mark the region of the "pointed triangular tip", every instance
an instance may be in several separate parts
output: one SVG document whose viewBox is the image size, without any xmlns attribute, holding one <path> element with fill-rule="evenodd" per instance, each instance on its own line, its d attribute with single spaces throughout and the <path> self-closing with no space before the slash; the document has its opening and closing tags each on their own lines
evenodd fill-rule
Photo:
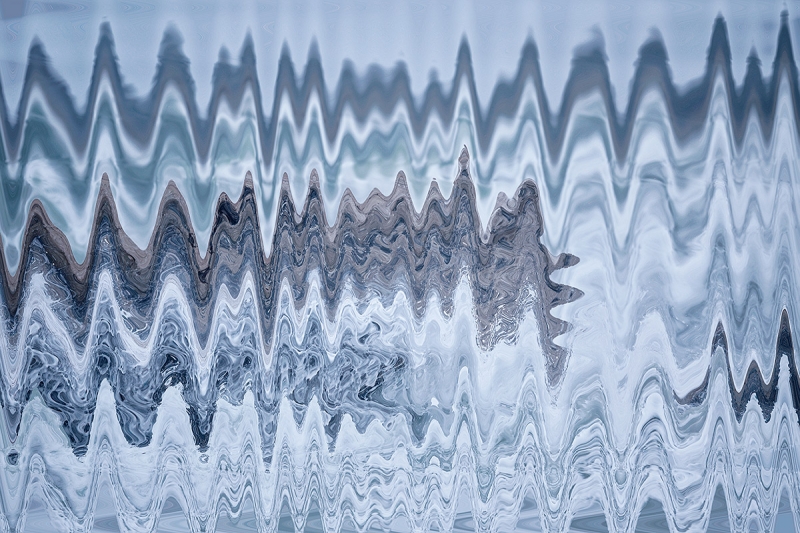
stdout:
<svg viewBox="0 0 800 533">
<path fill-rule="evenodd" d="M 320 189 L 320 179 L 318 173 L 316 169 L 312 169 L 309 181 L 309 189 L 313 189 L 318 190 Z"/>
<path fill-rule="evenodd" d="M 291 61 L 291 53 L 289 45 L 287 40 L 284 40 L 281 46 L 280 59 L 281 60 Z"/>
<path fill-rule="evenodd" d="M 587 41 L 580 44 L 573 49 L 573 54 L 574 60 L 607 61 L 606 44 L 602 31 L 595 25 L 590 30 L 590 36 Z"/>
<path fill-rule="evenodd" d="M 468 173 L 469 167 L 469 162 L 470 158 L 468 150 L 465 144 L 462 149 L 458 159 L 459 165 L 459 171 L 462 172 L 467 171 Z"/>
<path fill-rule="evenodd" d="M 428 196 L 429 198 L 436 197 L 440 197 L 442 196 L 440 188 L 438 184 L 438 181 L 434 178 L 431 182 L 429 189 Z"/>
<path fill-rule="evenodd" d="M 466 33 L 463 33 L 460 41 L 457 54 L 458 60 L 459 62 L 463 61 L 467 62 L 471 62 L 471 51 L 470 47 Z"/>
<path fill-rule="evenodd" d="M 722 320 L 719 320 L 717 324 L 712 342 L 712 352 L 718 348 L 722 348 L 727 355 L 728 347 L 727 336 L 724 328 Z"/>
<path fill-rule="evenodd" d="M 44 43 L 40 40 L 38 36 L 34 36 L 29 47 L 28 58 L 29 63 L 40 61 L 47 61 L 48 59 L 47 54 L 45 50 Z"/>
<path fill-rule="evenodd" d="M 521 59 L 537 60 L 539 59 L 538 48 L 534 39 L 532 35 L 528 34 L 523 46 L 522 54 L 521 55 Z"/>
<path fill-rule="evenodd" d="M 245 189 L 254 189 L 254 183 L 252 173 L 249 171 L 247 171 L 245 177 L 244 181 L 244 185 L 243 185 Z"/>
<path fill-rule="evenodd" d="M 715 19 L 713 26 L 711 41 L 708 49 L 707 62 L 709 63 L 713 62 L 718 54 L 722 54 L 724 60 L 729 63 L 731 59 L 730 42 L 728 36 L 726 21 L 720 12 Z"/>
<path fill-rule="evenodd" d="M 757 50 L 755 44 L 753 44 L 748 55 L 746 60 L 748 67 L 756 67 L 760 68 L 762 63 Z"/>
<path fill-rule="evenodd" d="M 727 28 L 726 21 L 721 11 L 716 17 L 713 24 L 712 29 L 712 42 L 715 36 L 718 38 L 725 36 L 727 36 Z"/>
<path fill-rule="evenodd" d="M 240 52 L 240 64 L 255 64 L 255 46 L 251 31 L 248 29 L 243 42 Z"/>
<path fill-rule="evenodd" d="M 312 37 L 309 47 L 307 57 L 309 61 L 313 60 L 320 61 L 321 57 L 319 44 L 316 37 Z"/>
<path fill-rule="evenodd" d="M 178 27 L 171 23 L 165 28 L 159 50 L 159 58 L 181 58 L 184 56 L 182 48 L 184 43 L 183 37 Z"/>
<path fill-rule="evenodd" d="M 405 172 L 401 171 L 397 174 L 394 188 L 396 192 L 397 191 L 404 191 L 408 189 L 408 186 L 406 177 Z"/>
<path fill-rule="evenodd" d="M 790 332 L 790 323 L 787 309 L 783 308 L 781 315 L 780 323 L 780 327 L 782 330 L 785 329 Z"/>
<path fill-rule="evenodd" d="M 639 64 L 651 64 L 658 65 L 667 63 L 669 58 L 662 34 L 655 28 L 650 31 L 648 39 L 642 45 L 638 51 L 639 56 L 637 60 Z"/>
<path fill-rule="evenodd" d="M 102 175 L 99 193 L 99 198 L 111 198 L 113 202 L 113 196 L 110 181 L 109 175 L 105 171 Z"/>
<path fill-rule="evenodd" d="M 99 33 L 100 33 L 99 38 L 100 41 L 106 41 L 113 44 L 113 34 L 110 23 L 111 22 L 105 21 L 100 24 Z"/>
<path fill-rule="evenodd" d="M 562 253 L 555 257 L 551 257 L 551 271 L 555 271 L 570 267 L 576 265 L 580 262 L 580 258 L 571 254 L 566 253 Z M 583 295 L 582 291 L 575 290 L 582 295 Z"/>
<path fill-rule="evenodd" d="M 177 183 L 174 180 L 170 179 L 167 184 L 165 191 L 165 195 L 168 193 L 176 193 L 174 192 L 180 193 Z"/>
<path fill-rule="evenodd" d="M 507 209 L 509 204 L 510 200 L 504 191 L 500 191 L 497 196 L 493 212 L 499 209 Z"/>
<path fill-rule="evenodd" d="M 781 357 L 784 353 L 790 358 L 790 366 L 793 366 L 794 352 L 793 342 L 790 323 L 787 309 L 783 308 L 781 315 L 780 324 L 778 334 L 776 349 L 776 356 Z"/>
</svg>

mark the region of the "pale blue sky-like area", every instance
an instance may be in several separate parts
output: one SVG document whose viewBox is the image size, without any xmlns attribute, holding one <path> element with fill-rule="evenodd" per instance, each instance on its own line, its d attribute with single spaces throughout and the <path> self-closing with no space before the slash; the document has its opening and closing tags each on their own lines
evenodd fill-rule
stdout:
<svg viewBox="0 0 800 533">
<path fill-rule="evenodd" d="M 308 1 L 224 2 L 181 0 L 166 2 L 112 2 L 0 0 L 2 32 L 0 51 L 0 76 L 8 103 L 15 114 L 30 44 L 36 37 L 42 41 L 56 68 L 71 88 L 79 104 L 84 104 L 100 25 L 107 20 L 112 28 L 124 78 L 141 94 L 151 86 L 161 37 L 169 24 L 178 28 L 185 39 L 184 50 L 190 60 L 201 108 L 205 108 L 210 91 L 213 65 L 224 45 L 235 59 L 248 31 L 253 37 L 263 96 L 271 99 L 281 46 L 286 43 L 299 70 L 304 65 L 311 43 L 317 41 L 329 86 L 334 86 L 344 61 L 350 60 L 362 74 L 374 63 L 388 68 L 402 61 L 408 66 L 415 94 L 421 93 L 434 71 L 441 81 L 449 81 L 453 74 L 457 49 L 463 36 L 470 43 L 480 99 L 486 103 L 497 80 L 514 74 L 523 43 L 531 36 L 538 45 L 546 90 L 551 101 L 559 101 L 575 47 L 602 36 L 617 100 L 626 99 L 638 49 L 657 27 L 666 43 L 674 78 L 683 84 L 701 75 L 714 18 L 721 13 L 729 25 L 734 73 L 740 81 L 750 49 L 755 48 L 766 67 L 772 63 L 781 11 L 787 9 L 793 34 L 800 35 L 800 2 L 760 1 L 611 1 L 567 0 L 532 2 L 497 0 L 479 2 L 445 1 L 418 2 Z"/>
</svg>

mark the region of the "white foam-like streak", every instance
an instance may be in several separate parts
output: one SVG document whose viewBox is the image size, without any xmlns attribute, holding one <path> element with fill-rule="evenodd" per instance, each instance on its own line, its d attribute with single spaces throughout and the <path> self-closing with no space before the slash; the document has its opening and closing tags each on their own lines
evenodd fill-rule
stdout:
<svg viewBox="0 0 800 533">
<path fill-rule="evenodd" d="M 437 513 L 447 528 L 461 486 L 476 487 L 475 469 L 491 455 L 492 443 L 476 443 L 463 426 L 450 428 L 449 438 L 432 426 L 424 443 L 414 446 L 401 418 L 391 431 L 375 422 L 362 434 L 345 420 L 334 453 L 327 452 L 321 415 L 313 401 L 300 427 L 289 413 L 292 405 L 283 400 L 277 432 L 275 458 L 271 465 L 262 464 L 258 450 L 257 412 L 250 392 L 238 408 L 222 401 L 207 460 L 190 441 L 185 406 L 176 388 L 167 393 L 159 410 L 153 443 L 144 449 L 128 446 L 118 429 L 111 390 L 105 382 L 101 389 L 90 451 L 81 460 L 73 457 L 52 416 L 35 400 L 26 416 L 20 465 L 31 464 L 30 468 L 5 469 L 5 486 L 10 487 L 15 469 L 18 475 L 31 475 L 28 487 L 42 484 L 51 492 L 50 503 L 73 501 L 59 511 L 70 520 L 79 520 L 91 506 L 91 497 L 61 493 L 64 487 L 76 488 L 79 494 L 94 495 L 91 486 L 103 471 L 110 470 L 116 491 L 126 490 L 118 517 L 123 524 L 135 515 L 152 517 L 134 529 L 141 529 L 156 520 L 166 494 L 176 494 L 196 529 L 203 520 L 211 520 L 222 493 L 236 503 L 246 494 L 234 488 L 251 485 L 257 513 L 268 523 L 280 507 L 280 494 L 287 496 L 294 513 L 303 514 L 313 493 L 332 527 L 340 527 L 342 501 L 350 501 L 356 523 L 364 523 L 377 512 L 383 524 L 392 519 L 403 502 L 413 526 L 421 527 Z M 662 499 L 670 521 L 680 528 L 704 522 L 710 509 L 690 493 L 703 493 L 723 480 L 744 499 L 728 498 L 732 517 L 744 521 L 754 503 L 763 513 L 775 511 L 779 489 L 792 480 L 777 472 L 794 472 L 797 431 L 785 392 L 773 422 L 765 426 L 757 409 L 749 409 L 742 427 L 731 419 L 726 400 L 712 402 L 701 431 L 675 441 L 669 415 L 658 391 L 648 393 L 639 405 L 639 421 L 631 427 L 634 438 L 620 460 L 607 456 L 603 418 L 573 428 L 571 440 L 559 453 L 538 455 L 548 447 L 540 440 L 544 431 L 536 414 L 523 431 L 521 441 L 495 465 L 495 487 L 486 503 L 468 490 L 477 524 L 486 519 L 488 530 L 493 530 L 492 517 L 511 516 L 527 486 L 542 498 L 541 487 L 548 487 L 548 478 L 562 477 L 565 488 L 539 502 L 540 509 L 550 509 L 549 518 L 560 524 L 583 502 L 599 498 L 609 517 L 628 517 L 616 525 L 624 529 L 635 524 L 636 511 L 650 495 Z M 753 460 L 777 480 L 753 487 L 748 465 Z M 437 450 L 455 450 L 454 470 L 441 470 L 441 459 L 426 459 Z M 459 395 L 473 396 L 465 368 L 459 386 Z M 725 381 L 716 380 L 711 397 L 728 393 Z M 520 468 L 519 462 L 525 455 L 537 465 L 532 472 Z M 57 486 L 46 481 L 44 471 L 67 482 Z M 746 486 L 763 494 L 757 500 L 748 501 Z M 553 461 L 558 472 L 547 472 L 546 463 Z M 598 484 L 611 488 L 603 495 L 595 490 Z M 36 449 L 35 455 L 26 458 L 27 449 Z"/>
<path fill-rule="evenodd" d="M 279 93 L 275 117 L 258 117 L 260 96 L 248 88 L 236 110 L 224 97 L 210 128 L 209 156 L 203 159 L 189 119 L 191 104 L 170 84 L 155 111 L 154 132 L 141 144 L 128 135 L 109 80 L 101 80 L 86 151 L 76 150 L 66 125 L 37 88 L 23 112 L 23 137 L 32 136 L 32 145 L 10 158 L 7 138 L 0 187 L 0 230 L 9 272 L 17 272 L 28 208 L 38 199 L 81 263 L 86 255 L 103 171 L 108 173 L 122 228 L 141 249 L 154 233 L 161 197 L 172 180 L 183 196 L 201 257 L 207 252 L 221 192 L 235 199 L 251 171 L 264 251 L 272 247 L 281 177 L 286 172 L 297 210 L 313 179 L 319 179 L 328 223 L 332 225 L 347 189 L 361 202 L 375 189 L 389 193 L 402 171 L 418 211 L 432 184 L 449 196 L 461 147 L 467 145 L 481 228 L 526 178 L 536 182 L 543 223 L 543 253 L 576 255 L 580 263 L 552 273 L 553 281 L 578 288 L 584 296 L 551 312 L 571 327 L 554 341 L 566 349 L 564 375 L 554 384 L 549 380 L 541 317 L 551 306 L 533 294 L 514 341 L 478 347 L 478 294 L 465 268 L 452 296 L 452 315 L 435 290 L 426 293 L 422 317 L 409 287 L 356 287 L 346 274 L 331 310 L 327 274 L 312 270 L 298 288 L 287 275 L 270 288 L 269 317 L 264 316 L 262 273 L 250 266 L 212 287 L 209 303 L 201 303 L 190 273 L 169 265 L 153 283 L 152 300 L 139 304 L 117 284 L 117 273 L 103 264 L 91 274 L 84 320 L 67 284 L 34 240 L 34 272 L 23 280 L 19 310 L 0 309 L 0 372 L 4 418 L 0 431 L 5 464 L 0 469 L 0 531 L 97 529 L 104 498 L 111 498 L 116 523 L 124 531 L 156 531 L 182 512 L 191 531 L 213 531 L 225 514 L 237 520 L 250 513 L 260 531 L 283 531 L 286 506 L 295 529 L 322 530 L 503 531 L 528 528 L 527 516 L 543 531 L 595 528 L 603 522 L 612 532 L 635 531 L 650 499 L 661 501 L 669 530 L 704 532 L 710 525 L 715 491 L 721 486 L 732 531 L 774 530 L 786 494 L 800 519 L 800 426 L 792 390 L 796 356 L 784 343 L 782 312 L 787 311 L 792 332 L 799 331 L 800 202 L 797 195 L 800 149 L 790 78 L 781 69 L 772 135 L 767 140 L 757 113 L 751 110 L 739 145 L 723 71 L 715 69 L 706 114 L 689 138 L 674 134 L 676 116 L 659 85 L 642 91 L 628 140 L 617 140 L 601 89 L 586 91 L 571 102 L 558 152 L 551 152 L 550 126 L 532 79 L 525 82 L 520 103 L 508 116 L 500 114 L 489 138 L 481 138 L 475 117 L 485 115 L 464 78 L 455 88 L 455 113 L 450 122 L 434 111 L 416 133 L 412 111 L 401 102 L 387 111 L 373 108 L 363 117 L 346 104 L 332 140 L 322 118 L 326 95 L 313 90 L 299 122 L 287 91 Z M 142 401 L 120 376 L 156 382 Z M 263 124 L 276 124 L 272 145 L 265 146 Z M 753 368 L 775 389 L 760 390 Z M 100 367 L 112 353 L 117 374 Z M 441 253 L 433 236 L 425 253 Z M 80 431 L 65 427 L 80 418 Z M 735 404 L 742 389 L 746 406 Z"/>
</svg>

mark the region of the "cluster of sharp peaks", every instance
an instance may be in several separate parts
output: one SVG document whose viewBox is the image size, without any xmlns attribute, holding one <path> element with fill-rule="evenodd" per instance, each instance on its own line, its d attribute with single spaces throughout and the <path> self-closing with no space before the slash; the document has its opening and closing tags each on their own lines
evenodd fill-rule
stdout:
<svg viewBox="0 0 800 533">
<path fill-rule="evenodd" d="M 130 443 L 147 444 L 159 401 L 168 386 L 182 384 L 197 442 L 202 446 L 208 441 L 217 398 L 222 395 L 238 404 L 249 387 L 255 390 L 267 434 L 282 393 L 304 405 L 317 395 L 332 418 L 332 434 L 346 396 L 369 412 L 371 407 L 400 411 L 402 402 L 388 402 L 366 368 L 378 364 L 379 383 L 394 380 L 401 384 L 407 356 L 400 346 L 371 347 L 369 338 L 347 339 L 332 363 L 324 355 L 317 325 L 308 324 L 303 346 L 291 346 L 276 324 L 281 285 L 288 282 L 296 309 L 306 304 L 312 276 L 317 276 L 326 313 L 332 319 L 346 289 L 362 301 L 377 297 L 386 305 L 402 292 L 420 320 L 435 293 L 446 317 L 453 315 L 455 287 L 465 279 L 471 290 L 478 346 L 489 350 L 499 342 L 515 342 L 520 321 L 532 310 L 538 324 L 549 384 L 560 382 L 566 367 L 566 352 L 552 341 L 567 325 L 549 313 L 553 307 L 576 299 L 581 291 L 551 281 L 550 273 L 578 261 L 565 253 L 554 261 L 539 240 L 543 232 L 537 188 L 530 180 L 521 184 L 512 199 L 502 198 L 482 231 L 465 150 L 450 198 L 445 198 L 434 183 L 419 213 L 415 211 L 402 173 L 388 197 L 375 190 L 362 204 L 348 192 L 343 196 L 334 225 L 328 226 L 318 180 L 312 177 L 302 209 L 297 210 L 285 178 L 282 185 L 271 248 L 264 249 L 252 181 L 248 178 L 236 203 L 223 194 L 218 201 L 207 251 L 201 254 L 182 195 L 173 184 L 165 191 L 149 246 L 142 251 L 128 238 L 120 225 L 107 177 L 99 195 L 86 259 L 81 265 L 74 259 L 67 238 L 50 220 L 38 201 L 31 205 L 18 272 L 12 275 L 2 259 L 3 304 L 8 314 L 7 346 L 26 359 L 22 379 L 11 387 L 3 382 L 2 400 L 11 434 L 16 434 L 24 405 L 37 390 L 47 405 L 60 414 L 74 448 L 86 449 L 96 395 L 101 382 L 108 379 L 117 396 L 119 420 Z M 249 275 L 253 281 L 255 327 L 249 334 L 235 340 L 222 338 L 213 329 L 214 312 L 223 287 L 237 295 Z M 159 317 L 159 299 L 167 277 L 178 279 L 190 304 L 193 324 L 171 323 L 166 314 Z M 25 297 L 39 275 L 56 299 L 51 305 L 70 338 L 58 339 L 58 329 L 44 320 L 34 329 L 36 303 Z M 147 364 L 139 365 L 122 340 L 124 327 L 135 331 L 143 339 L 153 339 Z M 201 392 L 195 346 L 208 346 L 213 339 L 210 387 Z M 114 296 L 126 319 L 105 316 L 100 280 L 104 274 L 113 278 Z M 89 354 L 88 375 L 77 375 L 70 361 L 70 350 Z"/>
<path fill-rule="evenodd" d="M 241 49 L 239 65 L 232 65 L 224 53 L 214 68 L 212 95 L 204 113 L 196 101 L 195 86 L 177 29 L 168 30 L 163 37 L 154 83 L 150 93 L 140 98 L 132 95 L 123 81 L 109 24 L 102 25 L 86 105 L 76 105 L 67 86 L 51 67 L 42 44 L 37 42 L 31 48 L 15 121 L 12 116 L 0 83 L 0 118 L 7 161 L 22 157 L 27 140 L 25 126 L 33 93 L 38 90 L 69 135 L 72 147 L 81 155 L 88 149 L 105 79 L 110 86 L 120 127 L 128 139 L 146 146 L 156 134 L 158 118 L 167 88 L 174 87 L 183 99 L 198 159 L 205 162 L 211 153 L 217 115 L 223 102 L 238 111 L 248 90 L 254 98 L 259 148 L 265 161 L 272 161 L 279 129 L 281 100 L 287 98 L 296 124 L 302 124 L 310 112 L 312 96 L 316 93 L 325 137 L 333 142 L 341 128 L 345 109 L 352 113 L 358 122 L 364 123 L 372 111 L 388 115 L 399 106 L 405 107 L 413 134 L 421 138 L 432 116 L 438 116 L 444 124 L 452 124 L 457 113 L 459 87 L 466 85 L 473 112 L 473 123 L 479 150 L 489 149 L 499 120 L 517 115 L 523 102 L 524 85 L 532 83 L 536 90 L 547 151 L 555 158 L 562 152 L 573 107 L 581 95 L 598 90 L 605 104 L 616 159 L 624 160 L 629 148 L 634 124 L 644 93 L 654 86 L 663 93 L 673 135 L 684 140 L 702 128 L 708 114 L 716 76 L 721 76 L 726 88 L 735 142 L 742 143 L 749 115 L 756 113 L 764 136 L 770 139 L 775 122 L 779 87 L 783 75 L 787 79 L 795 117 L 800 116 L 800 88 L 788 24 L 788 14 L 782 15 L 772 73 L 765 80 L 759 59 L 751 54 L 743 83 L 738 86 L 732 75 L 730 44 L 726 25 L 721 15 L 713 25 L 705 72 L 683 92 L 672 81 L 664 42 L 654 38 L 641 46 L 627 105 L 618 107 L 613 97 L 609 71 L 601 43 L 577 49 L 558 110 L 552 110 L 545 94 L 537 47 L 531 40 L 523 47 L 516 74 L 510 82 L 497 82 L 490 102 L 483 108 L 478 99 L 469 45 L 464 41 L 458 50 L 455 74 L 449 90 L 436 80 L 430 82 L 420 103 L 412 93 L 409 73 L 402 63 L 388 73 L 374 67 L 365 80 L 359 80 L 350 64 L 343 68 L 331 99 L 316 47 L 311 50 L 302 76 L 296 72 L 288 51 L 285 47 L 278 66 L 272 106 L 263 101 L 253 41 L 249 36 Z"/>
</svg>

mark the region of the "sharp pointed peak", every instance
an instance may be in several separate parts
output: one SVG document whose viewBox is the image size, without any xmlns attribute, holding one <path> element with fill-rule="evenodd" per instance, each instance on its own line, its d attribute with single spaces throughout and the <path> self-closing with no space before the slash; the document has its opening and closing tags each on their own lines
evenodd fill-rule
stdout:
<svg viewBox="0 0 800 533">
<path fill-rule="evenodd" d="M 252 33 L 248 30 L 243 41 L 239 56 L 240 64 L 245 65 L 252 64 L 254 65 L 256 61 L 254 39 L 253 41 Z"/>
<path fill-rule="evenodd" d="M 464 145 L 461 151 L 458 159 L 459 167 L 459 172 L 469 172 L 469 167 L 470 157 L 469 152 L 466 145 Z"/>
<path fill-rule="evenodd" d="M 183 47 L 184 41 L 183 36 L 178 27 L 173 24 L 169 24 L 164 31 L 160 45 L 158 55 L 162 60 L 165 58 L 173 58 L 177 56 L 183 57 Z"/>
<path fill-rule="evenodd" d="M 394 190 L 399 192 L 402 191 L 407 191 L 408 189 L 407 179 L 405 174 L 403 171 L 399 171 L 396 177 L 394 188 Z"/>
<path fill-rule="evenodd" d="M 248 190 L 246 189 L 254 190 L 254 180 L 251 171 L 247 171 L 244 180 L 243 186 L 243 190 Z"/>
<path fill-rule="evenodd" d="M 113 44 L 114 40 L 113 33 L 110 22 L 108 21 L 104 21 L 100 24 L 99 31 L 99 42 L 105 41 L 109 42 Z"/>
<path fill-rule="evenodd" d="M 312 169 L 311 174 L 309 180 L 309 190 L 318 190 L 321 188 L 319 175 L 316 169 Z"/>
<path fill-rule="evenodd" d="M 320 48 L 318 41 L 314 36 L 310 42 L 307 55 L 307 59 L 309 63 L 312 61 L 317 61 L 317 62 L 321 61 L 321 57 Z"/>
<path fill-rule="evenodd" d="M 290 199 L 292 196 L 290 182 L 289 178 L 288 173 L 284 172 L 281 178 L 280 191 L 289 195 Z"/>
<path fill-rule="evenodd" d="M 712 343 L 712 350 L 716 350 L 717 348 L 721 348 L 727 353 L 728 346 L 727 337 L 722 320 L 720 319 L 717 324 L 713 338 Z"/>
</svg>

